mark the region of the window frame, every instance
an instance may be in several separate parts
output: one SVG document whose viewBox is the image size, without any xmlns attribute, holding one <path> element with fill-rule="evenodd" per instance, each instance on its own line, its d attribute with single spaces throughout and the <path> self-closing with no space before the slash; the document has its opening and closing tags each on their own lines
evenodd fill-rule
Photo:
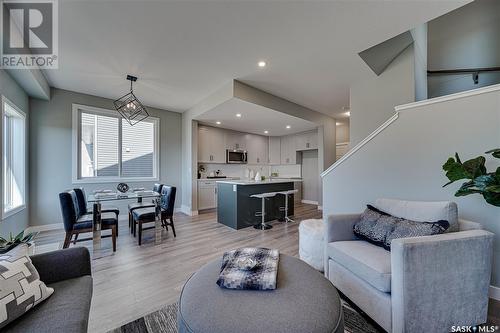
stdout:
<svg viewBox="0 0 500 333">
<path fill-rule="evenodd" d="M 154 123 L 154 140 L 153 163 L 153 177 L 121 177 L 122 161 L 122 122 L 123 118 L 117 111 L 79 104 L 72 104 L 72 180 L 73 184 L 89 184 L 102 183 L 133 182 L 159 181 L 160 177 L 160 118 L 149 116 L 146 121 Z M 118 141 L 118 158 L 119 176 L 111 176 L 81 177 L 81 146 L 80 142 L 81 136 L 81 113 L 87 113 L 109 117 L 117 118 L 119 120 Z"/>
<path fill-rule="evenodd" d="M 0 151 L 2 158 L 5 153 L 4 150 L 4 125 L 5 127 L 4 119 L 7 112 L 6 109 L 6 105 L 13 109 L 22 120 L 23 124 L 23 140 L 24 138 L 23 147 L 23 166 L 24 172 L 23 183 L 22 204 L 6 211 L 5 209 L 4 200 L 5 185 L 4 172 L 4 162 L 0 163 L 0 169 L 1 173 L 0 180 L 0 200 L 1 198 L 0 207 L 0 217 L 2 221 L 26 209 L 27 205 L 27 179 L 28 161 L 27 156 L 28 146 L 27 134 L 28 130 L 27 125 L 27 117 L 25 112 L 21 110 L 18 106 L 2 94 L 1 99 L 0 128 Z"/>
</svg>

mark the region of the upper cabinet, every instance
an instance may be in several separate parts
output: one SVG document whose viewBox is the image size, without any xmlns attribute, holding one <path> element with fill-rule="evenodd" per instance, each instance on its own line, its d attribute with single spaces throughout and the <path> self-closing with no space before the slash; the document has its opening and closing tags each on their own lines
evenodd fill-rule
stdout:
<svg viewBox="0 0 500 333">
<path fill-rule="evenodd" d="M 279 137 L 269 137 L 269 154 L 268 163 L 271 165 L 280 165 L 281 163 L 281 138 Z"/>
<path fill-rule="evenodd" d="M 247 141 L 246 149 L 248 156 L 248 164 L 268 164 L 268 137 L 262 136 L 260 135 L 248 134 L 246 135 Z"/>
<path fill-rule="evenodd" d="M 296 164 L 296 144 L 295 142 L 296 136 L 292 135 L 288 136 L 281 137 L 281 164 Z"/>
<path fill-rule="evenodd" d="M 309 132 L 301 133 L 296 135 L 296 150 L 299 151 L 315 149 L 318 149 L 318 132 L 316 131 L 311 131 L 313 132 Z"/>
<path fill-rule="evenodd" d="M 225 134 L 225 146 L 224 144 L 225 149 L 242 150 L 247 150 L 247 135 L 244 133 L 233 131 L 228 130 L 224 130 Z"/>
<path fill-rule="evenodd" d="M 224 147 L 225 141 L 224 131 L 213 127 L 203 126 L 199 126 L 198 135 L 198 162 L 207 163 L 226 163 L 225 155 L 225 151 Z"/>
</svg>

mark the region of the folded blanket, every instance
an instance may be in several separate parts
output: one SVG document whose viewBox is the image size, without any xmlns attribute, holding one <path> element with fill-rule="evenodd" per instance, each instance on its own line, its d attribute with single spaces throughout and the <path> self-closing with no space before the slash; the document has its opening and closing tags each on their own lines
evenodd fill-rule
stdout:
<svg viewBox="0 0 500 333">
<path fill-rule="evenodd" d="M 230 289 L 266 290 L 272 290 L 276 289 L 277 273 L 279 257 L 279 252 L 277 249 L 255 248 L 241 248 L 224 253 L 219 277 L 217 283 L 220 287 Z M 257 264 L 253 269 L 247 270 L 241 269 L 237 263 L 242 258 L 250 258 L 256 260 Z"/>
</svg>

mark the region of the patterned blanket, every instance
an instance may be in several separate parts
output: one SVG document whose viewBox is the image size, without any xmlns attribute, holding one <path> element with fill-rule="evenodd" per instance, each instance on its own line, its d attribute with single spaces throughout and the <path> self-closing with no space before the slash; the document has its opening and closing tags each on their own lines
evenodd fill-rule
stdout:
<svg viewBox="0 0 500 333">
<path fill-rule="evenodd" d="M 241 248 L 224 253 L 219 277 L 217 283 L 221 288 L 236 289 L 259 290 L 272 290 L 276 289 L 277 274 L 279 257 L 279 252 L 277 249 L 255 248 Z M 252 270 L 243 270 L 238 267 L 237 261 L 242 258 L 251 258 L 257 261 L 257 265 Z"/>
</svg>

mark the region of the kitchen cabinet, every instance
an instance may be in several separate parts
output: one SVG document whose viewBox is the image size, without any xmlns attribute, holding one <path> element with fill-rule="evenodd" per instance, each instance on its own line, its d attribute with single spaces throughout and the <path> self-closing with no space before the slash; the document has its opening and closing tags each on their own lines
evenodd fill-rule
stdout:
<svg viewBox="0 0 500 333">
<path fill-rule="evenodd" d="M 247 135 L 244 133 L 234 131 L 226 130 L 225 131 L 225 139 L 224 146 L 226 149 L 243 150 L 247 150 Z"/>
<path fill-rule="evenodd" d="M 313 131 L 311 132 L 307 132 L 296 135 L 296 150 L 299 151 L 307 150 L 318 149 L 318 135 L 317 131 Z"/>
<path fill-rule="evenodd" d="M 203 163 L 226 163 L 224 143 L 225 138 L 223 130 L 217 128 L 204 126 L 200 126 L 198 129 L 198 162 Z"/>
<path fill-rule="evenodd" d="M 277 165 L 281 164 L 281 138 L 279 137 L 269 137 L 269 150 L 268 148 L 269 154 L 268 163 L 271 165 Z"/>
<path fill-rule="evenodd" d="M 349 151 L 349 142 L 345 142 L 347 143 L 340 143 L 336 144 L 336 160 L 338 160 L 339 159 Z"/>
<path fill-rule="evenodd" d="M 287 136 L 281 137 L 281 164 L 296 164 L 296 147 L 295 138 L 297 138 L 293 135 L 289 135 L 291 136 Z"/>
<path fill-rule="evenodd" d="M 294 189 L 298 191 L 294 194 L 294 201 L 296 204 L 301 203 L 302 199 L 302 181 L 296 181 L 298 182 L 294 182 Z"/>
<path fill-rule="evenodd" d="M 217 207 L 217 185 L 215 181 L 205 180 L 199 180 L 198 183 L 198 210 L 211 209 Z"/>
<path fill-rule="evenodd" d="M 264 136 L 251 134 L 247 134 L 247 144 L 246 148 L 247 152 L 248 164 L 268 164 L 268 147 L 269 143 L 268 142 L 268 138 Z"/>
</svg>

